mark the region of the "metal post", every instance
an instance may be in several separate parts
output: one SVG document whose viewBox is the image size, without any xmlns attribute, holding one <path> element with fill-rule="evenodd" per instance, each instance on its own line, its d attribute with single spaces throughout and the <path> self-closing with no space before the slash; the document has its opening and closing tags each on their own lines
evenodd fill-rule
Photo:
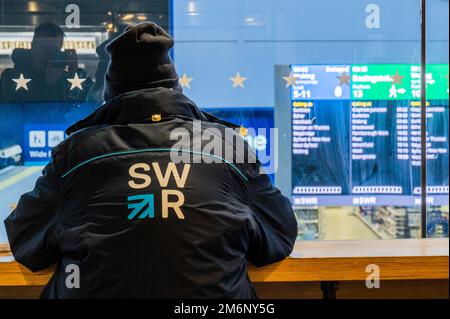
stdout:
<svg viewBox="0 0 450 319">
<path fill-rule="evenodd" d="M 426 87 L 427 53 L 426 12 L 426 0 L 421 0 L 421 190 L 422 188 L 421 197 L 421 232 L 422 238 L 427 238 L 427 106 Z"/>
<path fill-rule="evenodd" d="M 323 300 L 333 300 L 337 299 L 337 293 L 336 295 L 339 286 L 339 282 L 331 281 L 325 281 L 321 282 L 321 289 L 323 293 Z"/>
<path fill-rule="evenodd" d="M 427 84 L 426 80 L 427 60 L 427 44 L 426 11 L 426 0 L 421 0 L 421 191 L 421 232 L 422 238 L 427 238 L 427 101 L 426 88 Z"/>
</svg>

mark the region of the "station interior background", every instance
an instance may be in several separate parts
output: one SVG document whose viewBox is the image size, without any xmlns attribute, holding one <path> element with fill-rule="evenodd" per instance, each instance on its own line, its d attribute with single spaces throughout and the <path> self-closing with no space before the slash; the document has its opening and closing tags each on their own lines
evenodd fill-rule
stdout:
<svg viewBox="0 0 450 319">
<path fill-rule="evenodd" d="M 299 240 L 344 240 L 414 238 L 420 237 L 421 212 L 417 194 L 410 189 L 397 198 L 388 193 L 365 194 L 364 198 L 372 198 L 376 201 L 356 202 L 356 194 L 329 197 L 324 193 L 317 197 L 316 189 L 306 196 L 293 193 L 296 186 L 320 187 L 301 175 L 311 166 L 302 165 L 306 160 L 293 153 L 293 98 L 299 79 L 293 72 L 293 66 L 329 66 L 382 65 L 394 72 L 393 65 L 421 66 L 420 0 L 277 0 L 144 0 L 140 1 L 110 0 L 36 1 L 14 0 L 0 0 L 0 75 L 15 67 L 13 53 L 15 49 L 30 49 L 35 28 L 45 22 L 51 22 L 60 26 L 65 32 L 64 51 L 73 49 L 78 53 L 76 73 L 84 79 L 82 91 L 69 90 L 61 99 L 49 97 L 28 100 L 24 97 L 8 96 L 4 87 L 0 94 L 0 220 L 4 219 L 15 206 L 21 194 L 31 190 L 49 156 L 52 145 L 62 138 L 60 132 L 101 105 L 102 71 L 107 61 L 103 45 L 127 26 L 145 21 L 154 21 L 170 32 L 176 41 L 172 54 L 186 94 L 202 108 L 237 124 L 256 129 L 280 128 L 279 137 L 272 141 L 270 136 L 251 136 L 250 140 L 261 154 L 275 149 L 278 169 L 270 174 L 275 184 L 292 200 L 299 222 Z M 430 186 L 439 187 L 437 193 L 430 193 L 427 230 L 429 237 L 448 237 L 448 176 L 449 121 L 448 116 L 449 0 L 428 0 L 427 42 L 428 64 L 439 66 L 447 80 L 447 97 L 434 101 L 444 114 L 430 117 L 429 132 L 438 132 L 441 143 L 438 160 L 426 163 L 430 172 Z M 375 165 L 396 161 L 398 154 L 391 149 L 398 147 L 394 139 L 378 151 Z M 75 28 L 66 27 L 67 8 L 71 3 L 79 6 L 80 26 Z M 411 184 L 411 176 L 403 176 L 396 168 L 383 171 L 388 180 Z M 341 141 L 335 140 L 344 130 L 339 123 L 331 122 L 333 136 L 330 143 L 336 152 L 348 152 L 339 149 Z M 318 153 L 318 160 L 331 175 L 339 168 L 329 164 Z M 369 175 L 367 165 L 351 166 L 346 170 L 358 169 L 360 175 Z M 417 99 L 406 98 L 391 107 L 409 106 Z M 341 107 L 342 99 L 323 101 L 336 108 Z M 7 242 L 4 226 L 0 224 L 0 243 Z M 37 132 L 43 132 L 48 141 L 40 146 Z M 394 126 L 397 119 L 394 114 L 386 119 Z M 348 84 L 349 95 L 355 95 Z M 325 186 L 344 187 L 334 184 Z"/>
</svg>

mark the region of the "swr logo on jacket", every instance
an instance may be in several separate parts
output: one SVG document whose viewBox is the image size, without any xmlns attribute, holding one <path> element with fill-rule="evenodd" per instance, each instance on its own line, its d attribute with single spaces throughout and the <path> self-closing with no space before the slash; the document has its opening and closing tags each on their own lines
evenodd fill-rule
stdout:
<svg viewBox="0 0 450 319">
<path fill-rule="evenodd" d="M 159 163 L 155 162 L 150 165 L 143 163 L 139 163 L 132 165 L 129 169 L 129 175 L 132 179 L 128 181 L 128 186 L 134 190 L 141 190 L 149 187 L 155 179 L 150 176 L 152 169 L 161 189 L 161 206 L 161 215 L 163 219 L 169 218 L 169 211 L 171 208 L 179 219 L 186 219 L 182 209 L 185 199 L 183 192 L 179 189 L 183 189 L 189 176 L 190 168 L 190 164 L 185 164 L 181 176 L 179 173 L 175 164 L 170 161 L 164 174 L 163 174 Z M 129 220 L 136 219 L 155 218 L 155 198 L 154 194 L 141 194 L 128 197 L 128 209 L 132 210 L 128 217 Z M 167 189 L 169 182 L 172 177 L 177 185 L 177 189 Z"/>
</svg>

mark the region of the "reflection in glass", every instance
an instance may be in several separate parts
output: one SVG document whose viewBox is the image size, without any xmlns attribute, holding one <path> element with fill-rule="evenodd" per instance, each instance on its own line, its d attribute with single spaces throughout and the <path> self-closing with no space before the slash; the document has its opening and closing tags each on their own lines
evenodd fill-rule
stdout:
<svg viewBox="0 0 450 319">
<path fill-rule="evenodd" d="M 376 5 L 359 1 L 335 0 L 233 0 L 119 1 L 97 1 L 95 10 L 88 1 L 80 1 L 82 26 L 77 30 L 64 27 L 65 9 L 60 3 L 44 1 L 10 1 L 2 8 L 0 38 L 0 220 L 7 216 L 21 194 L 31 189 L 41 168 L 50 158 L 52 148 L 66 137 L 65 129 L 100 106 L 103 101 L 103 80 L 109 60 L 105 48 L 109 41 L 129 25 L 153 19 L 174 34 L 176 43 L 173 55 L 184 91 L 206 111 L 249 130 L 248 141 L 257 150 L 260 157 L 277 158 L 277 171 L 269 176 L 292 201 L 299 223 L 299 240 L 419 238 L 421 225 L 420 204 L 420 127 L 420 0 L 378 0 Z M 429 140 L 428 185 L 429 207 L 427 231 L 429 237 L 448 237 L 448 164 L 449 160 L 448 61 L 448 1 L 428 0 L 428 40 L 428 124 Z M 269 130 L 278 129 L 278 141 L 274 141 Z M 7 239 L 0 225 L 0 243 Z M 19 10 L 29 10 L 27 16 Z"/>
</svg>

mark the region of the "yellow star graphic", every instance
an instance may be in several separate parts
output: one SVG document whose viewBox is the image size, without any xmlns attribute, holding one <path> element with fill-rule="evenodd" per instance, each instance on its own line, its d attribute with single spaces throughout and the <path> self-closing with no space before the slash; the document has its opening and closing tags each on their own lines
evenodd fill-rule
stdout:
<svg viewBox="0 0 450 319">
<path fill-rule="evenodd" d="M 76 88 L 80 88 L 78 89 L 83 90 L 82 83 L 87 80 L 79 78 L 78 74 L 76 72 L 75 75 L 73 79 L 67 79 L 67 81 L 71 83 L 71 87 L 70 89 L 71 91 L 75 89 Z"/>
<path fill-rule="evenodd" d="M 341 86 L 345 84 L 349 86 L 350 86 L 350 76 L 345 73 L 347 72 L 343 72 L 341 76 L 337 77 L 339 80 L 339 85 Z"/>
<path fill-rule="evenodd" d="M 194 79 L 195 78 L 188 77 L 186 73 L 184 73 L 182 77 L 179 80 L 180 84 L 183 88 L 185 87 L 190 89 L 191 88 L 190 81 L 191 83 Z"/>
<path fill-rule="evenodd" d="M 391 77 L 393 81 L 393 85 L 397 84 L 402 85 L 402 81 L 404 77 L 404 76 L 399 75 L 399 73 L 397 70 L 396 73 L 393 77 L 392 75 Z"/>
<path fill-rule="evenodd" d="M 17 84 L 16 88 L 16 92 L 17 91 L 22 88 L 28 91 L 28 87 L 27 84 L 32 80 L 30 79 L 25 79 L 23 74 L 20 74 L 20 77 L 17 79 L 13 79 L 13 81 Z"/>
<path fill-rule="evenodd" d="M 283 77 L 283 79 L 287 82 L 286 84 L 286 88 L 287 88 L 296 84 L 296 79 L 293 73 L 291 72 L 289 76 Z"/>
<path fill-rule="evenodd" d="M 238 72 L 235 77 L 231 77 L 229 78 L 233 83 L 233 88 L 240 87 L 245 89 L 244 82 L 248 80 L 248 78 L 246 77 L 242 77 L 239 72 Z"/>
</svg>

